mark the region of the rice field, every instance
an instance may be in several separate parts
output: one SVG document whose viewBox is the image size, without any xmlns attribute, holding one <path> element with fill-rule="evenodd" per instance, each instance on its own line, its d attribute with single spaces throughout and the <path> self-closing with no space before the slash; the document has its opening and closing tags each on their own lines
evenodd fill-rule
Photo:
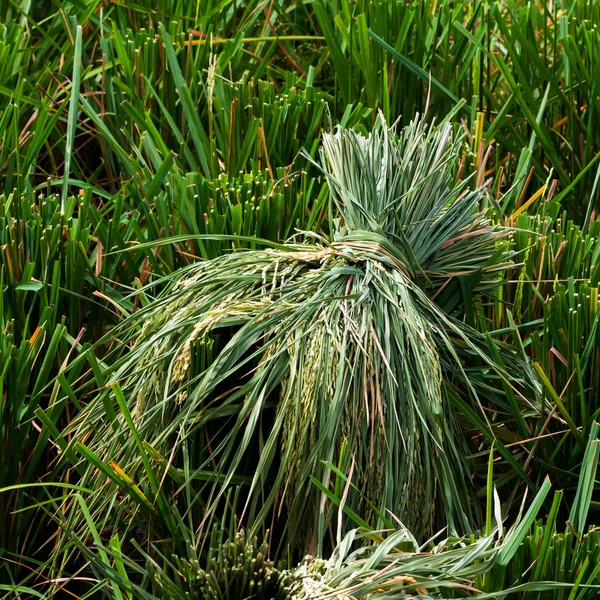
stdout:
<svg viewBox="0 0 600 600">
<path fill-rule="evenodd" d="M 594 0 L 130 0 L 65 0 L 0 2 L 0 598 L 63 598 L 236 600 L 508 598 L 579 600 L 596 598 L 600 590 L 600 318 L 598 290 L 600 279 L 600 5 Z"/>
</svg>

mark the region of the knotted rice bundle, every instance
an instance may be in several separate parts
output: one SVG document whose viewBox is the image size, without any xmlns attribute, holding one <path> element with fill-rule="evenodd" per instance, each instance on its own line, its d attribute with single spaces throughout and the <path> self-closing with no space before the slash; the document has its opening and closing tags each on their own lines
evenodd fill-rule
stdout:
<svg viewBox="0 0 600 600">
<path fill-rule="evenodd" d="M 377 527 L 390 511 L 418 536 L 427 535 L 436 525 L 449 524 L 452 530 L 468 530 L 472 525 L 469 498 L 469 472 L 462 451 L 455 406 L 449 401 L 449 388 L 459 389 L 475 407 L 478 402 L 475 387 L 464 368 L 465 355 L 495 369 L 487 354 L 485 337 L 442 310 L 432 299 L 441 289 L 450 289 L 458 276 L 476 275 L 482 282 L 507 265 L 501 241 L 505 233 L 482 212 L 486 189 L 470 189 L 467 182 L 456 181 L 463 141 L 453 138 L 450 124 L 432 128 L 417 119 L 397 135 L 380 119 L 369 136 L 339 128 L 323 138 L 321 167 L 330 187 L 331 238 L 307 234 L 304 242 L 234 253 L 194 265 L 181 273 L 161 296 L 126 323 L 127 330 L 136 333 L 136 346 L 117 364 L 112 380 L 120 384 L 139 433 L 154 448 L 176 457 L 185 440 L 195 439 L 189 469 L 215 469 L 208 511 L 217 506 L 221 492 L 240 475 L 249 475 L 245 516 L 250 528 L 275 521 L 284 513 L 288 540 L 297 545 L 319 547 L 328 525 L 337 518 L 337 508 L 329 512 L 322 492 L 342 500 L 346 510 Z M 97 443 L 98 453 L 117 461 L 132 441 L 108 442 Z M 86 420 L 99 426 L 102 403 L 91 403 Z"/>
</svg>

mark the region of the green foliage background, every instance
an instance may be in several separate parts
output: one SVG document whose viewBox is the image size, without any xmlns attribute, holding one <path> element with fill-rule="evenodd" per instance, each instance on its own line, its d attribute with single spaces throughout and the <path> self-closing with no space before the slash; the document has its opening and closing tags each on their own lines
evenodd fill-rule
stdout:
<svg viewBox="0 0 600 600">
<path fill-rule="evenodd" d="M 238 249 L 263 247 L 258 238 L 280 243 L 302 229 L 327 237 L 338 214 L 329 214 L 327 182 L 314 164 L 323 134 L 337 124 L 369 133 L 380 111 L 388 122 L 406 126 L 418 112 L 431 121 L 451 117 L 456 130 L 467 134 L 460 171 L 476 187 L 489 180 L 490 195 L 485 206 L 499 223 L 516 228 L 505 249 L 516 252 L 514 264 L 498 272 L 494 295 L 474 293 L 481 281 L 459 274 L 434 296 L 436 304 L 445 312 L 512 348 L 536 372 L 542 394 L 536 397 L 505 380 L 487 380 L 479 360 L 464 366 L 489 387 L 488 424 L 464 406 L 457 416 L 463 424 L 482 515 L 490 510 L 489 456 L 494 444 L 493 480 L 504 517 L 515 518 L 523 501 L 543 489 L 545 478 L 565 497 L 555 508 L 549 495 L 538 508 L 569 541 L 540 542 L 545 534 L 530 524 L 531 543 L 522 542 L 523 565 L 479 583 L 491 590 L 520 581 L 594 579 L 597 538 L 579 563 L 577 539 L 599 519 L 595 420 L 600 419 L 598 297 L 600 250 L 597 214 L 600 173 L 600 5 L 593 0 L 518 1 L 362 0 L 223 0 L 56 0 L 0 0 L 0 589 L 11 597 L 55 591 L 63 586 L 77 594 L 115 594 L 116 584 L 68 581 L 86 554 L 63 525 L 74 510 L 84 521 L 87 495 L 102 492 L 74 488 L 88 467 L 121 486 L 126 501 L 142 506 L 144 494 L 124 472 L 71 442 L 69 428 L 128 348 L 114 327 L 152 301 L 182 267 Z M 167 467 L 191 507 L 195 490 L 186 467 L 146 448 L 149 469 L 161 475 Z M 199 505 L 182 514 L 160 511 L 161 525 L 192 533 L 204 515 Z M 555 568 L 527 570 L 542 550 L 557 557 Z M 340 472 L 327 503 L 339 502 L 345 474 Z M 216 474 L 209 464 L 201 480 L 214 481 Z M 105 536 L 105 523 L 94 521 L 92 529 Z M 588 492 L 576 493 L 584 472 Z M 118 561 L 106 559 L 118 573 Z"/>
</svg>

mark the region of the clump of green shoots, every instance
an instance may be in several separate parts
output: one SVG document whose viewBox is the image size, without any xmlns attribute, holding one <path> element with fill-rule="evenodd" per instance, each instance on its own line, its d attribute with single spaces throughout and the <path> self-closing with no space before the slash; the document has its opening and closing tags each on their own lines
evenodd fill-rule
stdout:
<svg viewBox="0 0 600 600">
<path fill-rule="evenodd" d="M 140 437 L 160 452 L 168 446 L 175 457 L 191 440 L 200 450 L 190 467 L 198 470 L 211 463 L 219 476 L 218 488 L 204 486 L 209 512 L 235 477 L 250 469 L 244 514 L 252 531 L 286 511 L 286 538 L 297 548 L 321 548 L 328 527 L 336 528 L 338 540 L 343 530 L 341 519 L 322 502 L 331 486 L 346 488 L 345 509 L 385 525 L 390 510 L 420 537 L 432 532 L 434 525 L 448 524 L 453 531 L 472 529 L 470 483 L 453 399 L 461 387 L 467 401 L 478 411 L 477 384 L 463 368 L 463 356 L 474 356 L 490 369 L 496 368 L 486 352 L 487 338 L 442 311 L 430 297 L 460 274 L 479 273 L 481 279 L 506 266 L 507 257 L 498 244 L 505 234 L 479 209 L 487 191 L 456 180 L 462 140 L 454 137 L 449 123 L 434 128 L 417 119 L 397 135 L 381 119 L 369 137 L 344 128 L 324 137 L 321 165 L 330 190 L 330 210 L 342 215 L 330 240 L 317 236 L 315 243 L 290 243 L 273 249 L 243 251 L 196 264 L 173 276 L 160 297 L 125 322 L 123 335 L 137 338 L 132 351 L 116 363 L 110 380 L 119 385 Z M 77 439 L 99 431 L 91 440 L 92 449 L 105 459 L 126 465 L 128 474 L 141 473 L 128 447 L 136 441 L 102 435 L 111 388 L 106 388 L 84 409 L 70 430 Z M 505 370 L 518 363 L 505 351 Z M 97 475 L 92 468 L 83 479 L 90 486 Z M 250 460 L 260 439 L 260 458 Z M 337 480 L 332 482 L 330 465 L 336 465 Z"/>
</svg>

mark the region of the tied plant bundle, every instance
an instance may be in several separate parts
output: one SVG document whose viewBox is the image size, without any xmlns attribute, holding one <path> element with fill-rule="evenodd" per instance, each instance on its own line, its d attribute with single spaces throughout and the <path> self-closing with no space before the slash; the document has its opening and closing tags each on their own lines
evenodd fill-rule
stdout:
<svg viewBox="0 0 600 600">
<path fill-rule="evenodd" d="M 380 117 L 369 136 L 341 128 L 324 135 L 320 166 L 329 186 L 331 237 L 304 232 L 305 241 L 233 253 L 190 266 L 176 276 L 161 295 L 126 321 L 123 329 L 136 341 L 130 352 L 116 363 L 112 375 L 137 431 L 136 439 L 113 439 L 104 414 L 112 393 L 110 385 L 89 404 L 76 422 L 77 434 L 87 436 L 96 455 L 124 466 L 129 476 L 143 477 L 142 459 L 131 450 L 140 441 L 169 457 L 170 465 L 185 464 L 185 472 L 200 481 L 197 494 L 205 494 L 206 515 L 215 510 L 229 485 L 245 483 L 245 522 L 251 532 L 273 524 L 298 551 L 319 552 L 330 531 L 339 541 L 347 527 L 333 498 L 356 520 L 381 528 L 392 513 L 419 538 L 446 524 L 453 531 L 470 531 L 474 525 L 471 477 L 458 418 L 456 397 L 485 423 L 478 394 L 486 387 L 469 374 L 468 364 L 477 364 L 477 373 L 517 370 L 518 360 L 507 352 L 501 367 L 493 363 L 488 339 L 435 304 L 436 295 L 455 286 L 460 294 L 457 278 L 473 277 L 483 286 L 493 280 L 509 261 L 502 238 L 507 232 L 486 217 L 487 190 L 457 179 L 464 140 L 454 137 L 449 122 L 434 128 L 418 118 L 397 134 Z M 95 509 L 104 516 L 114 506 L 107 500 Z"/>
<path fill-rule="evenodd" d="M 172 555 L 167 563 L 172 568 L 165 571 L 156 560 L 147 555 L 146 568 L 154 584 L 154 592 L 159 598 L 198 600 L 250 599 L 255 600 L 293 600 L 300 597 L 296 594 L 300 589 L 300 579 L 291 571 L 280 568 L 268 558 L 269 548 L 265 541 L 259 544 L 257 538 L 249 539 L 245 531 L 238 531 L 232 539 L 217 544 L 214 539 L 220 537 L 213 534 L 209 544 L 207 564 L 202 568 L 198 559 L 184 560 Z"/>
</svg>

